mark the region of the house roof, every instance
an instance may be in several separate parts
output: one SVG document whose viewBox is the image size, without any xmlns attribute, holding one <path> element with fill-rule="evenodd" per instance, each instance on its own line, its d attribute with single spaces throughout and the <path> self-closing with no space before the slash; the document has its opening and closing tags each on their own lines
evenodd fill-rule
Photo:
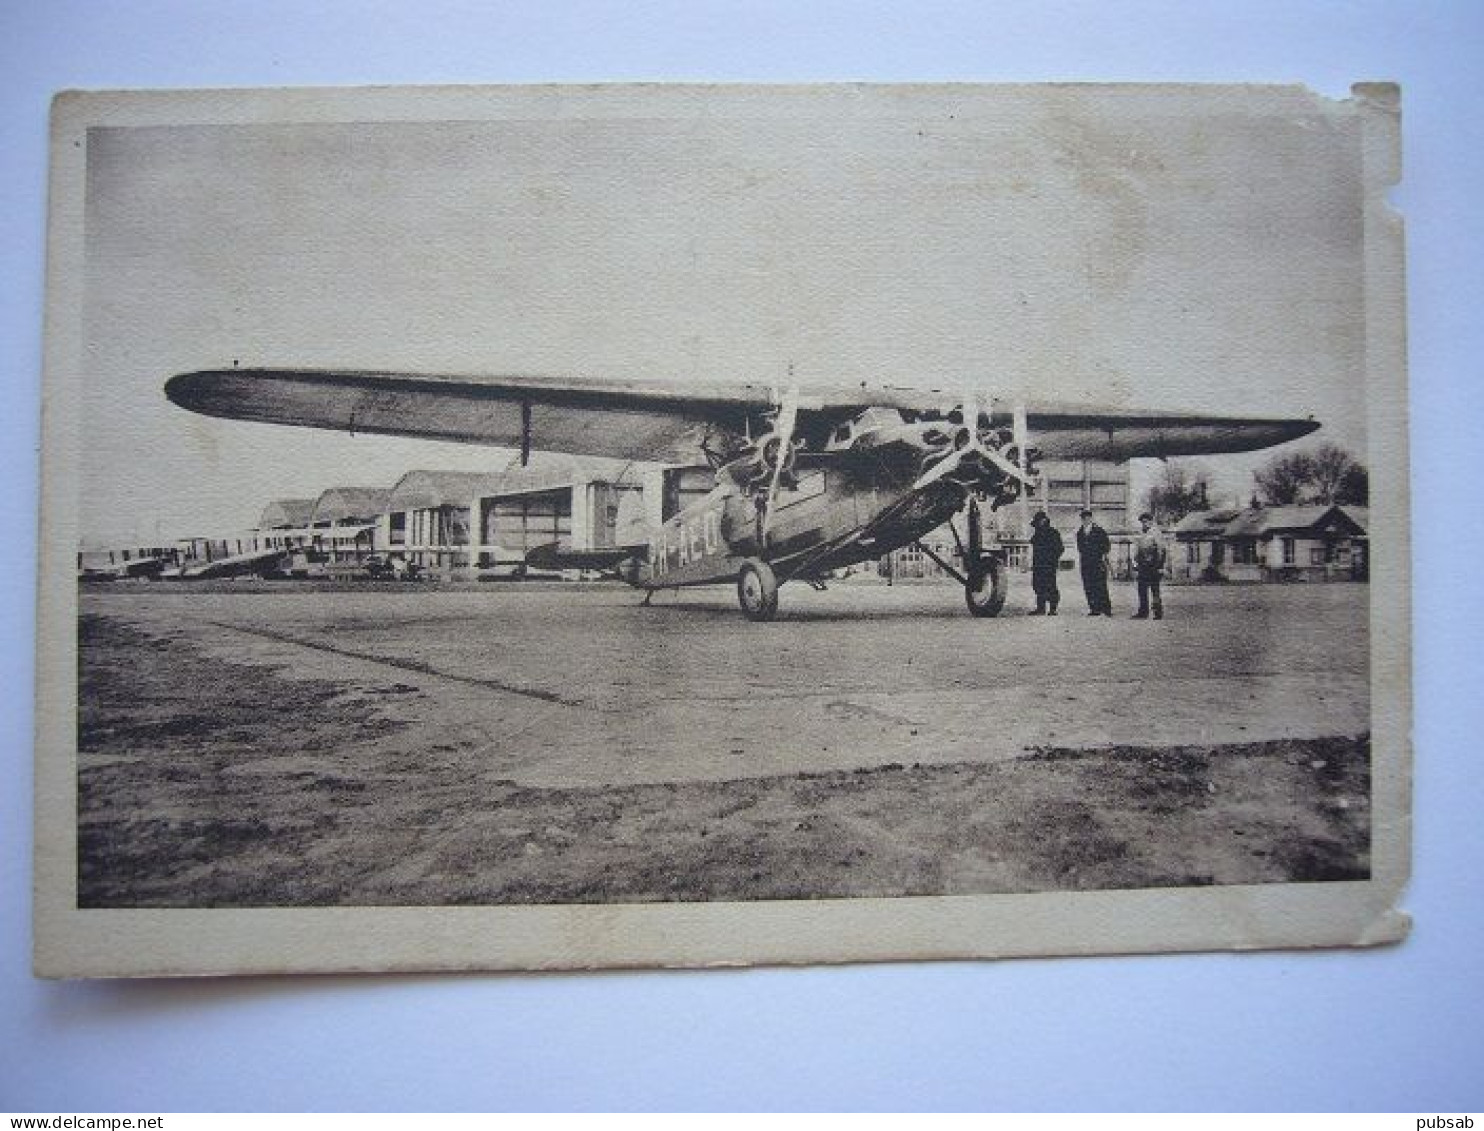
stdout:
<svg viewBox="0 0 1484 1131">
<path fill-rule="evenodd" d="M 1322 531 L 1352 535 L 1366 533 L 1367 513 L 1365 508 L 1341 507 L 1330 503 L 1250 508 L 1238 511 L 1214 511 L 1196 512 L 1183 519 L 1175 528 L 1176 536 L 1188 539 L 1221 537 L 1226 538 L 1259 538 L 1279 532 Z"/>
<path fill-rule="evenodd" d="M 1293 505 L 1255 508 L 1242 511 L 1227 527 L 1225 532 L 1227 537 L 1257 537 L 1280 530 L 1303 530 L 1313 528 L 1331 508 L 1323 505 Z"/>
<path fill-rule="evenodd" d="M 1235 509 L 1219 509 L 1193 512 L 1182 519 L 1172 528 L 1177 537 L 1183 535 L 1190 537 L 1209 536 L 1218 536 L 1228 524 L 1243 512 Z"/>
</svg>

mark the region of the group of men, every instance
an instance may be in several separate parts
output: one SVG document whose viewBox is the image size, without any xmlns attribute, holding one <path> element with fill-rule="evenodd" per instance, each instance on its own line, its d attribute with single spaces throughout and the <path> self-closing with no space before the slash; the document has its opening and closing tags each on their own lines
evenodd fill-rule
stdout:
<svg viewBox="0 0 1484 1131">
<path fill-rule="evenodd" d="M 1082 582 L 1090 616 L 1112 616 L 1112 607 L 1108 589 L 1110 540 L 1105 530 L 1095 522 L 1092 510 L 1083 509 L 1076 539 Z M 1138 597 L 1138 607 L 1133 619 L 1147 619 L 1151 614 L 1155 620 L 1164 618 L 1160 585 L 1167 559 L 1163 538 L 1154 524 L 1152 514 L 1147 512 L 1138 516 L 1142 530 L 1133 543 L 1133 565 Z M 1032 578 L 1037 607 L 1030 615 L 1056 615 L 1060 599 L 1057 576 L 1064 549 L 1062 537 L 1042 510 L 1032 518 Z"/>
</svg>

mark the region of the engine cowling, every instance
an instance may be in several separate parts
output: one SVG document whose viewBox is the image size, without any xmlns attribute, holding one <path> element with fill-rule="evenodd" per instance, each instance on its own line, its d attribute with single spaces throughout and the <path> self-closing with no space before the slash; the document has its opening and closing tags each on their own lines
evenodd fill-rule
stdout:
<svg viewBox="0 0 1484 1131">
<path fill-rule="evenodd" d="M 1016 501 L 1035 478 L 1031 451 L 1024 443 L 1024 412 L 1016 409 L 1014 428 L 993 425 L 987 415 L 980 415 L 973 397 L 966 397 L 965 404 L 948 415 L 943 432 L 952 436 L 949 446 L 926 447 L 922 459 L 922 469 L 914 486 L 920 489 L 939 481 L 951 482 L 986 499 L 994 509 Z M 921 425 L 931 429 L 932 423 Z"/>
<path fill-rule="evenodd" d="M 786 486 L 793 481 L 799 446 L 798 440 L 788 440 L 775 430 L 760 436 L 749 444 L 742 454 L 725 465 L 724 472 L 745 489 L 750 491 L 766 489 L 777 468 L 781 482 Z M 784 454 L 783 463 L 779 469 L 778 458 L 781 449 Z"/>
</svg>

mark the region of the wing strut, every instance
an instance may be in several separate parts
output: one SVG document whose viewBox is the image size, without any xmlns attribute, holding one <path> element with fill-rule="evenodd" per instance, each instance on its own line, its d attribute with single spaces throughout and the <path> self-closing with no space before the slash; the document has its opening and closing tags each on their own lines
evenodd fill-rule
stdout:
<svg viewBox="0 0 1484 1131">
<path fill-rule="evenodd" d="M 793 433 L 796 423 L 799 397 L 797 388 L 790 388 L 782 395 L 779 413 L 773 430 L 778 442 L 775 462 L 771 472 L 762 522 L 762 534 L 765 544 L 782 476 L 792 453 Z"/>
<path fill-rule="evenodd" d="M 920 541 L 914 543 L 915 547 L 938 564 L 941 569 L 960 584 L 966 586 L 970 584 L 968 578 L 945 560 L 925 543 Z"/>
</svg>

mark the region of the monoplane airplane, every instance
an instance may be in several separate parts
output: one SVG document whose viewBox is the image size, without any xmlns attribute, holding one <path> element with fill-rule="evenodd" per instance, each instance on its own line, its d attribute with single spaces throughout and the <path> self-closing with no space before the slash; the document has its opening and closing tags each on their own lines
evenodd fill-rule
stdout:
<svg viewBox="0 0 1484 1131">
<path fill-rule="evenodd" d="M 735 584 L 743 613 L 752 620 L 774 617 L 780 584 L 794 580 L 819 584 L 828 572 L 916 543 L 962 585 L 973 616 L 996 616 L 1005 602 L 1007 582 L 1003 555 L 983 542 L 978 507 L 1010 504 L 1037 481 L 1037 460 L 1122 460 L 1258 450 L 1306 435 L 1320 426 L 1312 420 L 1247 418 L 1043 404 L 1004 406 L 969 390 L 955 394 L 896 388 L 777 389 L 758 384 L 692 386 L 531 377 L 462 377 L 363 372 L 232 368 L 180 374 L 166 382 L 167 397 L 184 408 L 219 417 L 519 448 L 524 463 L 533 449 L 685 465 L 707 464 L 714 474 L 713 489 L 634 544 L 578 553 L 554 545 L 532 554 L 532 564 L 609 569 L 646 591 L 720 583 Z M 968 511 L 959 571 L 919 541 L 961 511 Z"/>
<path fill-rule="evenodd" d="M 107 565 L 85 566 L 80 570 L 80 576 L 83 580 L 94 581 L 109 581 L 160 576 L 170 565 L 170 559 L 163 556 L 143 556 Z"/>
<path fill-rule="evenodd" d="M 167 570 L 163 576 L 168 580 L 215 580 L 232 577 L 264 574 L 273 570 L 280 559 L 286 556 L 281 549 L 260 549 L 214 559 L 184 560 L 173 570 Z"/>
</svg>

